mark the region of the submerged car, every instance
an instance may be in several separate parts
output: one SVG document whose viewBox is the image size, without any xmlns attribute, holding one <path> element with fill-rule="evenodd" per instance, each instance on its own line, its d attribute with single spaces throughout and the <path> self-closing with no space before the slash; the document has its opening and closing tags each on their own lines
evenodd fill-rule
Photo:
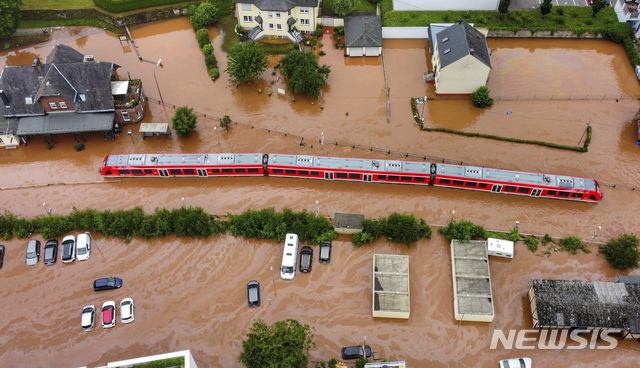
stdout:
<svg viewBox="0 0 640 368">
<path fill-rule="evenodd" d="M 55 263 L 57 258 L 58 246 L 58 241 L 54 239 L 50 240 L 49 240 L 45 243 L 44 252 L 44 258 L 43 260 L 45 265 L 51 265 Z"/>
<path fill-rule="evenodd" d="M 2 268 L 4 255 L 5 251 L 5 247 L 2 245 L 0 245 L 0 268 Z"/>
<path fill-rule="evenodd" d="M 305 246 L 301 249 L 300 254 L 300 263 L 299 268 L 300 272 L 306 273 L 311 271 L 312 267 L 313 250 L 310 246 Z"/>
<path fill-rule="evenodd" d="M 120 302 L 121 320 L 122 323 L 130 323 L 134 321 L 134 304 L 132 299 L 130 298 L 125 298 Z"/>
<path fill-rule="evenodd" d="M 357 346 L 345 347 L 341 349 L 341 356 L 343 360 L 350 360 L 371 357 L 372 352 L 370 346 L 364 344 L 364 350 L 362 345 Z"/>
<path fill-rule="evenodd" d="M 99 291 L 116 289 L 121 287 L 123 282 L 122 283 L 122 279 L 114 277 L 110 277 L 106 278 L 103 278 L 95 280 L 93 284 L 94 291 Z"/>
<path fill-rule="evenodd" d="M 35 265 L 39 262 L 40 250 L 40 242 L 37 240 L 30 240 L 28 243 L 26 255 L 26 264 L 27 266 L 31 266 Z"/>
<path fill-rule="evenodd" d="M 63 263 L 69 263 L 75 261 L 75 249 L 76 239 L 74 235 L 68 235 L 63 238 L 62 245 L 61 259 Z"/>
<path fill-rule="evenodd" d="M 501 360 L 499 363 L 499 368 L 531 368 L 532 366 L 532 362 L 531 358 L 512 358 L 514 359 L 509 359 Z"/>
<path fill-rule="evenodd" d="M 111 328 L 115 326 L 116 322 L 116 305 L 114 301 L 108 301 L 103 304 L 102 309 L 102 324 L 103 328 Z"/>
<path fill-rule="evenodd" d="M 247 285 L 247 291 L 248 303 L 249 307 L 258 307 L 260 304 L 260 285 L 258 281 L 252 280 Z"/>
<path fill-rule="evenodd" d="M 88 260 L 90 255 L 90 239 L 89 235 L 85 233 L 86 234 L 79 234 L 77 237 L 77 248 L 76 252 L 78 261 Z"/>
<path fill-rule="evenodd" d="M 330 263 L 331 255 L 332 244 L 331 241 L 325 241 L 320 245 L 319 259 L 319 262 L 325 264 Z"/>
<path fill-rule="evenodd" d="M 83 330 L 86 331 L 90 331 L 94 329 L 95 325 L 95 306 L 93 305 L 88 305 L 84 307 L 83 308 L 83 309 L 81 317 L 81 325 Z"/>
</svg>

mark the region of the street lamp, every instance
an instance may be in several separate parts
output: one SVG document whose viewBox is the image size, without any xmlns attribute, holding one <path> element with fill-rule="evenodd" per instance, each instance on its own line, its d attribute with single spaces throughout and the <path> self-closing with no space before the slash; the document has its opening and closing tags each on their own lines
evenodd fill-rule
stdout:
<svg viewBox="0 0 640 368">
<path fill-rule="evenodd" d="M 598 230 L 597 229 L 596 231 L 595 229 L 594 231 L 592 240 L 592 244 L 593 244 L 595 240 L 596 240 L 598 235 L 597 234 L 598 231 L 599 229 L 600 231 L 601 230 L 601 226 L 598 226 Z"/>
<path fill-rule="evenodd" d="M 318 217 L 319 213 L 319 201 L 316 200 L 316 217 Z"/>
<path fill-rule="evenodd" d="M 217 126 L 214 126 L 214 131 L 216 132 L 217 142 L 218 140 L 218 145 L 220 145 L 219 136 L 217 132 Z"/>
<path fill-rule="evenodd" d="M 158 91 L 161 102 L 164 103 L 163 100 L 159 86 L 156 76 L 156 71 L 158 66 L 163 66 L 162 62 L 161 64 L 161 59 L 159 59 L 158 63 L 157 63 L 155 68 L 154 69 L 154 78 Z"/>
<path fill-rule="evenodd" d="M 184 197 L 181 198 L 182 203 L 182 207 L 185 207 L 184 201 Z"/>
<path fill-rule="evenodd" d="M 43 203 L 43 207 L 49 216 L 50 216 L 52 211 L 52 206 L 51 208 L 47 210 L 46 205 L 46 203 Z"/>
</svg>

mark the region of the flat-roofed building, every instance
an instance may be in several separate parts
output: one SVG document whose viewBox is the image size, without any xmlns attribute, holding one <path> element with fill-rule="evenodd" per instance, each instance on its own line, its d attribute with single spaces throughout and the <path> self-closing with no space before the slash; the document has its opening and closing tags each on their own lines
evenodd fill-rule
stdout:
<svg viewBox="0 0 640 368">
<path fill-rule="evenodd" d="M 374 254 L 373 259 L 373 298 L 372 317 L 391 318 L 408 319 L 410 315 L 410 298 L 409 275 L 409 256 L 401 255 Z"/>
<path fill-rule="evenodd" d="M 495 316 L 494 310 L 486 241 L 467 241 L 451 240 L 452 269 L 454 296 L 454 310 L 455 320 L 463 321 L 492 322 Z"/>
</svg>

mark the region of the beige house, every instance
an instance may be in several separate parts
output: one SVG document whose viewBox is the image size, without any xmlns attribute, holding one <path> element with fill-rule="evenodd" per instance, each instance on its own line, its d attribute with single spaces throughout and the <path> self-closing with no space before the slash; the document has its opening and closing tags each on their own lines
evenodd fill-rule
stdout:
<svg viewBox="0 0 640 368">
<path fill-rule="evenodd" d="M 302 40 L 302 33 L 314 33 L 318 22 L 319 12 L 319 0 L 233 0 L 236 5 L 236 13 L 238 20 L 238 24 L 245 30 L 250 30 L 248 37 L 255 41 L 274 36 L 278 38 L 284 38 L 294 42 L 298 42 Z"/>
<path fill-rule="evenodd" d="M 439 32 L 435 37 L 432 64 L 434 68 L 436 93 L 440 95 L 445 94 L 471 94 L 478 88 L 485 85 L 492 67 L 490 55 L 485 36 L 479 31 L 461 20 L 451 26 Z"/>
</svg>

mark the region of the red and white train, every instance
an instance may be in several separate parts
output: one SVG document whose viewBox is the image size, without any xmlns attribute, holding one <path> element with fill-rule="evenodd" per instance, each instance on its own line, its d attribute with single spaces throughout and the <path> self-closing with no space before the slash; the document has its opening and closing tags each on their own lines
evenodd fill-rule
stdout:
<svg viewBox="0 0 640 368">
<path fill-rule="evenodd" d="M 597 180 L 587 178 L 515 171 L 464 165 L 408 161 L 332 157 L 301 155 L 250 153 L 237 154 L 229 153 L 209 153 L 205 154 L 126 154 L 109 155 L 104 159 L 100 172 L 105 177 L 205 177 L 228 176 L 268 176 L 350 181 L 426 185 L 499 193 L 597 203 L 603 198 Z"/>
</svg>

